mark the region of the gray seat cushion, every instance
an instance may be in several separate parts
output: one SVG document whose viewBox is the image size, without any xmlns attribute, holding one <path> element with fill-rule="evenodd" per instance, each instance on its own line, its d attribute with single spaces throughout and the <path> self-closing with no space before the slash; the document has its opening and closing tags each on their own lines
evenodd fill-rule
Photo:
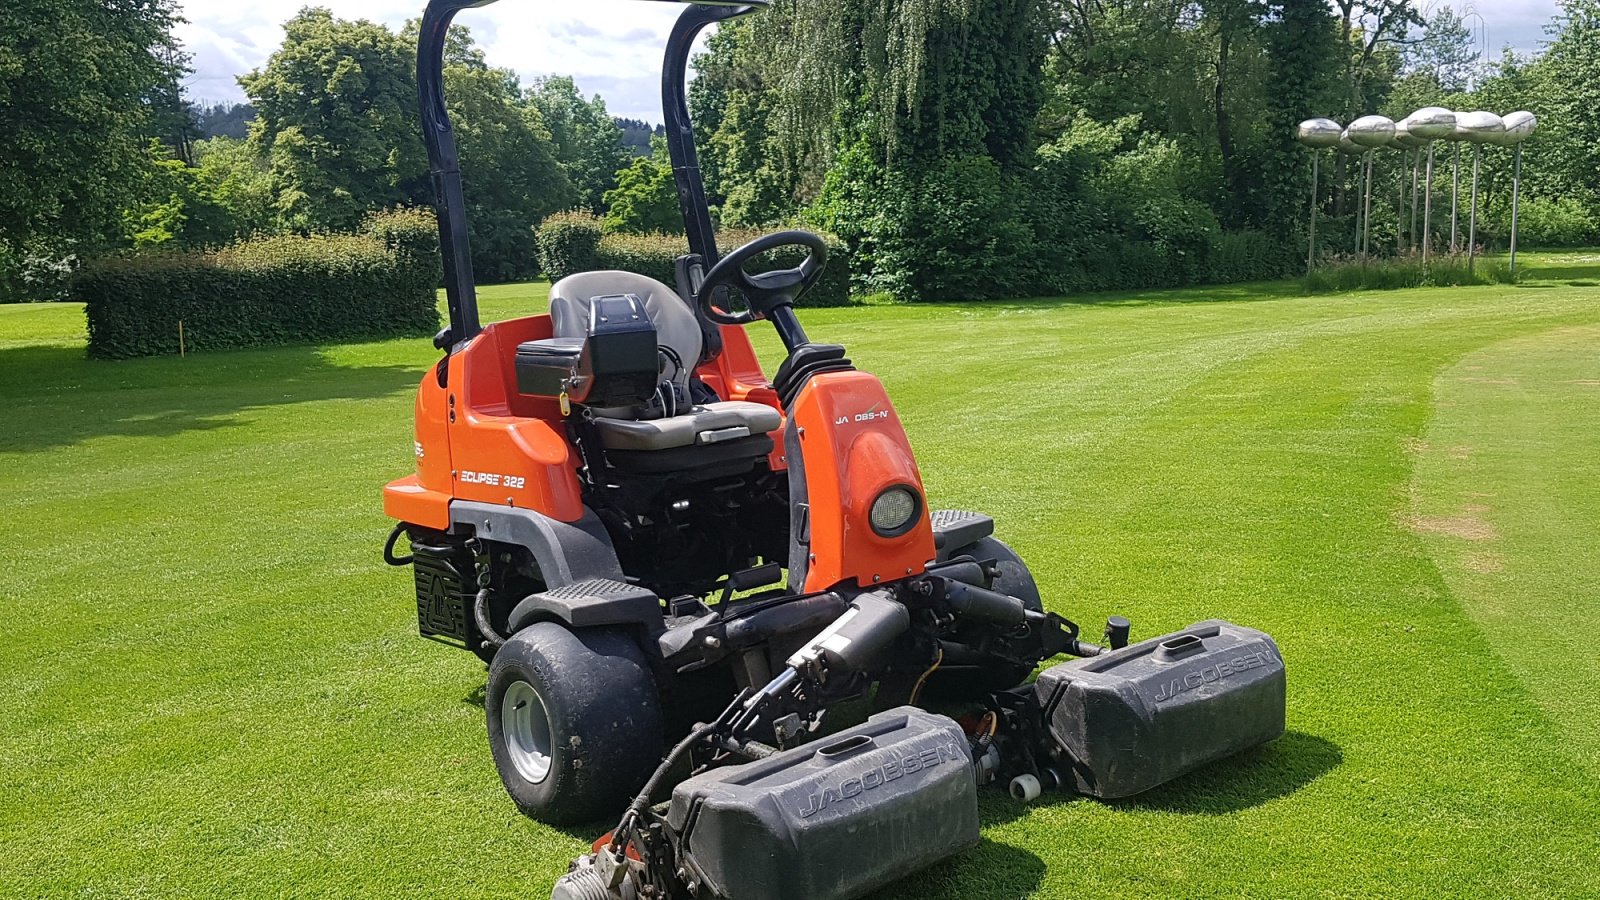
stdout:
<svg viewBox="0 0 1600 900">
<path fill-rule="evenodd" d="M 782 416 L 772 407 L 760 403 L 731 401 L 706 404 L 682 415 L 646 420 L 635 420 L 615 418 L 595 418 L 594 422 L 603 447 L 614 450 L 659 450 L 716 443 L 769 433 L 781 424 Z"/>
</svg>

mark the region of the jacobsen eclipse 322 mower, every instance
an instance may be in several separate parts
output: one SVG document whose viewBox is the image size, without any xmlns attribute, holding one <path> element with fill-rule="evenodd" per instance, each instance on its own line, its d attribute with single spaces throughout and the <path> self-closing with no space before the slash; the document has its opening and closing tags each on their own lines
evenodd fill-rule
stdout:
<svg viewBox="0 0 1600 900">
<path fill-rule="evenodd" d="M 1047 788 L 1118 798 L 1150 788 L 1204 763 L 1275 738 L 1284 731 L 1285 672 L 1274 642 L 1261 632 L 1214 620 L 1130 645 L 1128 621 L 1111 617 L 1099 645 L 1044 605 L 1028 569 L 980 513 L 929 510 L 909 440 L 879 380 L 853 367 L 843 347 L 809 341 L 793 308 L 826 265 L 826 243 L 805 231 L 774 233 L 722 256 L 715 245 L 684 98 L 685 69 L 694 37 L 705 27 L 757 7 L 687 4 L 669 39 L 662 79 L 668 139 L 691 252 L 678 261 L 676 289 L 640 275 L 610 270 L 571 275 L 551 287 L 549 313 L 480 326 L 467 245 L 462 182 L 442 91 L 442 52 L 453 15 L 489 0 L 431 0 L 422 19 L 418 66 L 424 128 L 436 189 L 451 325 L 435 339 L 444 356 L 422 380 L 415 407 L 416 473 L 386 486 L 385 511 L 399 521 L 384 552 L 390 563 L 413 565 L 421 633 L 463 647 L 490 663 L 485 705 L 491 752 L 508 793 L 525 814 L 547 821 L 619 820 L 556 884 L 555 898 L 846 899 L 978 843 L 977 789 L 997 781 L 1025 801 Z M 742 326 L 771 322 L 788 353 L 770 380 L 762 371 Z M 798 267 L 751 274 L 758 257 L 780 247 L 805 251 Z M 841 730 L 826 716 L 855 698 L 882 711 Z M 962 722 L 913 705 L 936 695 L 967 703 Z M 1027 681 L 1039 663 L 1062 654 L 1075 657 Z"/>
</svg>

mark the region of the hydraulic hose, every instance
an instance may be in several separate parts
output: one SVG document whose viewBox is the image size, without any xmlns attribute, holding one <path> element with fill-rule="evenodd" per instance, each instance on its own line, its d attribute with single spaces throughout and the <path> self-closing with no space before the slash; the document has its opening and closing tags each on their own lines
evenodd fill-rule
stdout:
<svg viewBox="0 0 1600 900">
<path fill-rule="evenodd" d="M 506 643 L 506 638 L 500 635 L 493 627 L 490 621 L 488 611 L 488 602 L 491 591 L 489 587 L 483 587 L 477 592 L 473 606 L 473 612 L 476 625 L 486 644 L 497 650 Z"/>
<path fill-rule="evenodd" d="M 399 523 L 393 529 L 389 535 L 384 546 L 383 553 L 384 561 L 389 565 L 399 567 L 409 565 L 414 562 L 414 556 L 397 557 L 394 553 L 395 547 L 400 535 L 405 532 L 405 523 Z"/>
</svg>

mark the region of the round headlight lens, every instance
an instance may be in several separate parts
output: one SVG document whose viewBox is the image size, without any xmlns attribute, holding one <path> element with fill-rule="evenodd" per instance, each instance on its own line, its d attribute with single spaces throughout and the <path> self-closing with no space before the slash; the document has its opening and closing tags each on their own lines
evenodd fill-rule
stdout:
<svg viewBox="0 0 1600 900">
<path fill-rule="evenodd" d="M 870 511 L 870 522 L 874 531 L 881 536 L 888 537 L 897 536 L 909 530 L 920 510 L 920 498 L 914 490 L 905 486 L 894 486 L 883 491 L 874 499 Z"/>
</svg>

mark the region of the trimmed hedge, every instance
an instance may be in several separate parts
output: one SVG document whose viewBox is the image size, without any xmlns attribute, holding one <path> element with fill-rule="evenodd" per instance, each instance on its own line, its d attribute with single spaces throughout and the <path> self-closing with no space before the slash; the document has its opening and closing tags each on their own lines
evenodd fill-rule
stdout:
<svg viewBox="0 0 1600 900">
<path fill-rule="evenodd" d="M 542 221 L 536 229 L 538 260 L 542 270 L 553 282 L 574 273 L 594 270 L 597 266 L 597 251 L 601 236 L 601 220 L 587 211 L 575 210 L 553 214 Z"/>
<path fill-rule="evenodd" d="M 685 237 L 658 233 L 617 233 L 601 235 L 600 219 L 583 212 L 570 212 L 553 215 L 540 224 L 539 235 L 541 262 L 548 277 L 554 282 L 575 272 L 616 269 L 648 276 L 674 287 L 676 282 L 675 265 L 677 258 L 689 252 Z M 834 307 L 850 305 L 850 266 L 846 246 L 834 237 L 826 236 L 830 259 L 818 283 L 801 301 L 804 307 Z M 805 254 L 800 248 L 781 248 L 757 260 L 749 269 L 754 273 L 799 265 Z M 717 234 L 718 246 L 725 251 L 741 246 L 767 233 L 761 230 L 725 229 Z"/>
<path fill-rule="evenodd" d="M 75 292 L 86 304 L 91 358 L 116 359 L 178 353 L 180 321 L 185 349 L 194 351 L 383 337 L 431 335 L 440 327 L 435 290 L 441 276 L 433 218 L 425 212 L 401 211 L 374 216 L 359 234 L 286 235 L 244 241 L 218 250 L 110 258 L 87 269 L 76 278 Z"/>
</svg>

